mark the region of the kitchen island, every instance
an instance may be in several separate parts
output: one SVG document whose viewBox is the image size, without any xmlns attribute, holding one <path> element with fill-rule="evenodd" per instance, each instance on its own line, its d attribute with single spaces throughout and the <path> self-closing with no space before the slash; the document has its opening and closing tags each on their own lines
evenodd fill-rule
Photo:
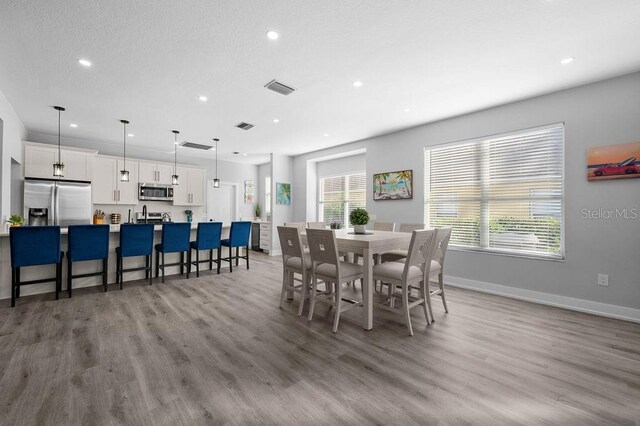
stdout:
<svg viewBox="0 0 640 426">
<path fill-rule="evenodd" d="M 9 231 L 0 232 L 0 299 L 11 299 L 11 264 Z M 115 250 L 119 245 L 119 237 L 120 225 L 110 225 L 108 284 L 115 283 L 116 273 L 116 255 Z M 45 265 L 22 268 L 21 273 L 23 281 L 51 277 L 55 275 L 54 265 Z M 52 297 L 55 290 L 55 282 L 29 285 L 21 287 L 21 296 L 45 293 L 52 293 Z M 74 275 L 101 271 L 101 261 L 85 261 L 83 262 L 75 262 L 73 266 Z M 73 289 L 102 285 L 100 276 L 77 278 L 73 280 Z M 124 258 L 125 268 L 138 267 L 144 266 L 144 257 Z M 136 280 L 144 278 L 144 271 L 124 273 L 124 282 Z M 67 297 L 66 288 L 67 271 L 66 256 L 63 260 L 62 286 L 63 290 L 61 297 Z M 61 251 L 67 252 L 67 228 L 61 228 Z M 155 225 L 154 245 L 161 242 L 161 235 L 162 225 Z M 179 253 L 166 254 L 167 263 L 177 262 L 179 258 Z M 179 274 L 179 266 L 167 267 L 166 275 Z M 191 229 L 191 241 L 196 241 L 197 223 L 193 223 Z M 223 224 L 223 238 L 227 238 L 231 224 Z M 154 250 L 153 262 L 155 262 L 155 252 Z M 201 267 L 201 272 L 203 271 L 204 263 Z M 95 291 L 102 291 L 101 287 Z M 214 251 L 214 256 L 218 255 Z"/>
</svg>

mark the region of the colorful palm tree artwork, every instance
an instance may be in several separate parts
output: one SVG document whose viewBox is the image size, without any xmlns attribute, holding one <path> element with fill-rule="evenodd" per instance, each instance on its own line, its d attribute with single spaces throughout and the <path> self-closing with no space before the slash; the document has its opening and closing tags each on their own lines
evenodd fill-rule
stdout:
<svg viewBox="0 0 640 426">
<path fill-rule="evenodd" d="M 413 199 L 413 190 L 412 186 L 413 180 L 413 170 L 402 170 L 404 171 L 387 172 L 374 174 L 374 200 L 388 200 Z"/>
</svg>

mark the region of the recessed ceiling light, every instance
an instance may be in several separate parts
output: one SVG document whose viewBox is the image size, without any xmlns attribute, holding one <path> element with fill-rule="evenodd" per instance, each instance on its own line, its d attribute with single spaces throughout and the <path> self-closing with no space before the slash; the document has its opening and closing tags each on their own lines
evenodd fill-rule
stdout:
<svg viewBox="0 0 640 426">
<path fill-rule="evenodd" d="M 330 135 L 328 133 L 324 133 L 323 135 L 324 137 L 328 137 Z"/>
<path fill-rule="evenodd" d="M 269 39 L 274 40 L 278 39 L 279 35 L 276 31 L 270 30 L 269 32 L 268 30 L 266 34 Z"/>
<path fill-rule="evenodd" d="M 411 111 L 410 108 L 406 108 L 405 107 L 404 112 L 410 112 Z"/>
<path fill-rule="evenodd" d="M 356 80 L 353 84 L 354 87 L 361 87 L 363 85 L 362 81 L 357 80 L 357 82 Z"/>
<path fill-rule="evenodd" d="M 247 156 L 248 154 L 247 153 L 243 153 L 242 156 Z"/>
<path fill-rule="evenodd" d="M 77 124 L 73 123 L 72 124 L 71 122 L 70 127 L 75 128 L 79 127 L 78 126 Z"/>
<path fill-rule="evenodd" d="M 276 118 L 275 117 L 272 121 L 274 122 L 272 123 L 279 123 L 280 120 Z"/>
<path fill-rule="evenodd" d="M 198 97 L 198 101 L 199 100 L 203 102 L 205 102 L 209 99 L 206 96 L 202 95 Z"/>
<path fill-rule="evenodd" d="M 92 65 L 92 64 L 89 60 L 85 59 L 78 59 L 78 63 L 86 67 L 91 67 Z"/>
<path fill-rule="evenodd" d="M 134 137 L 135 135 L 131 133 L 128 133 L 128 137 Z"/>
<path fill-rule="evenodd" d="M 568 57 L 563 59 L 559 62 L 564 65 L 565 65 L 569 64 L 573 62 L 575 58 L 573 57 Z"/>
</svg>

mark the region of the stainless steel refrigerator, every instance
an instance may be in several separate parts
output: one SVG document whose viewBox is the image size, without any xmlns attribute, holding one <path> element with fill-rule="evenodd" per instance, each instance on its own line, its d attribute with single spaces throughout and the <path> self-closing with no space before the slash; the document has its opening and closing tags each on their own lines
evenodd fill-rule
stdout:
<svg viewBox="0 0 640 426">
<path fill-rule="evenodd" d="M 24 184 L 24 201 L 25 217 L 29 225 L 44 225 L 46 216 L 46 225 L 57 225 L 64 227 L 75 224 L 90 224 L 92 220 L 92 209 L 91 182 L 85 182 L 26 178 Z"/>
</svg>

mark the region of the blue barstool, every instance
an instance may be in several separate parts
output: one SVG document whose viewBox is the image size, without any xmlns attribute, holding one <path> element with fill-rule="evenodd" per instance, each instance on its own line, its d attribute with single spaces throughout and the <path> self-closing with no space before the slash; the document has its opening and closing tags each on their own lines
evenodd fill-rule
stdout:
<svg viewBox="0 0 640 426">
<path fill-rule="evenodd" d="M 239 259 L 245 259 L 247 268 L 249 270 L 249 239 L 251 227 L 251 222 L 247 221 L 239 221 L 237 222 L 232 222 L 230 232 L 229 238 L 221 240 L 221 245 L 229 247 L 229 257 L 225 258 L 221 258 L 220 255 L 221 250 L 218 251 L 219 255 L 219 260 L 229 262 L 230 266 L 230 272 L 232 272 L 233 260 L 235 260 L 237 267 L 239 264 Z M 240 247 L 245 247 L 245 256 L 240 256 L 239 251 Z M 232 255 L 233 248 L 236 248 L 235 256 Z"/>
<path fill-rule="evenodd" d="M 145 278 L 149 280 L 149 285 L 152 285 L 152 268 L 151 261 L 153 252 L 154 224 L 129 224 L 125 223 L 120 226 L 120 246 L 116 248 L 116 283 L 120 283 L 120 289 L 123 290 L 123 276 L 124 272 L 145 271 Z M 136 256 L 145 256 L 145 267 L 123 269 L 123 259 L 126 257 L 134 257 Z"/>
<path fill-rule="evenodd" d="M 217 263 L 217 273 L 220 274 L 220 261 L 218 260 L 220 256 L 216 259 L 213 259 L 213 250 L 216 249 L 220 252 L 221 244 L 222 222 L 199 222 L 197 230 L 197 240 L 190 243 L 191 250 L 196 250 L 196 259 L 190 263 L 196 266 L 196 276 L 199 277 L 199 264 L 202 263 L 208 262 L 211 271 L 214 262 Z M 199 260 L 199 252 L 202 250 L 209 250 L 209 259 Z"/>
<path fill-rule="evenodd" d="M 72 282 L 73 278 L 81 278 L 95 276 L 102 276 L 102 282 L 105 293 L 107 290 L 107 282 L 109 247 L 109 235 L 110 229 L 109 225 L 70 225 L 68 228 L 68 239 L 67 262 L 68 269 L 67 276 L 67 288 L 69 297 L 72 297 Z M 73 262 L 86 261 L 90 260 L 102 260 L 102 271 L 98 272 L 73 275 L 72 268 Z"/>
<path fill-rule="evenodd" d="M 165 283 L 165 266 L 180 266 L 180 273 L 183 274 L 185 265 L 187 268 L 187 278 L 189 278 L 190 268 L 190 233 L 191 223 L 165 223 L 162 227 L 162 232 L 161 243 L 155 245 L 156 255 L 156 279 L 159 275 L 159 270 L 162 269 L 162 282 Z M 180 253 L 180 262 L 169 264 L 165 263 L 165 253 Z M 187 259 L 185 263 L 185 251 L 187 255 Z"/>
<path fill-rule="evenodd" d="M 15 306 L 16 299 L 20 297 L 20 286 L 39 283 L 56 282 L 56 299 L 58 299 L 62 284 L 62 259 L 64 254 L 60 249 L 60 226 L 48 226 L 26 227 L 10 227 L 10 247 L 12 274 L 11 289 L 11 307 Z M 56 272 L 55 277 L 21 282 L 20 275 L 21 268 L 23 267 L 56 264 Z"/>
</svg>

